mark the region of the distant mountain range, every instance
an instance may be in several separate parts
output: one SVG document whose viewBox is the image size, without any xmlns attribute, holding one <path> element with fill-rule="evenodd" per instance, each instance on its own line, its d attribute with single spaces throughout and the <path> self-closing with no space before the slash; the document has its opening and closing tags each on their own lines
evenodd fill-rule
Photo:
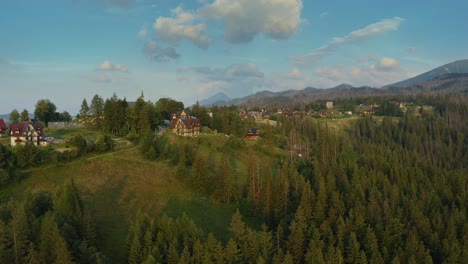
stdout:
<svg viewBox="0 0 468 264">
<path fill-rule="evenodd" d="M 380 88 L 375 88 L 366 86 L 358 87 L 354 87 L 348 84 L 342 84 L 332 88 L 326 89 L 322 89 L 310 87 L 300 90 L 291 90 L 278 92 L 262 91 L 256 93 L 245 97 L 229 100 L 224 99 L 220 100 L 216 100 L 212 97 L 206 100 L 211 104 L 218 105 L 242 105 L 251 106 L 281 104 L 287 104 L 297 102 L 309 102 L 317 100 L 331 100 L 339 98 L 347 98 L 371 96 L 385 96 L 424 93 L 457 93 L 468 94 L 468 60 L 460 60 L 442 66 L 412 78 Z"/>
<path fill-rule="evenodd" d="M 10 122 L 10 114 L 1 114 L 0 117 L 0 119 L 4 119 L 5 122 L 8 123 Z M 29 116 L 30 119 L 34 119 L 34 114 L 30 113 Z"/>
<path fill-rule="evenodd" d="M 221 104 L 225 102 L 227 102 L 231 100 L 231 98 L 225 94 L 221 92 L 201 101 L 198 103 L 203 106 L 209 106 L 215 104 Z"/>
<path fill-rule="evenodd" d="M 405 87 L 417 84 L 424 82 L 430 81 L 443 75 L 450 74 L 461 74 L 468 73 L 468 60 L 460 60 L 441 66 L 432 70 L 409 79 L 392 84 L 385 86 L 388 87 Z"/>
</svg>

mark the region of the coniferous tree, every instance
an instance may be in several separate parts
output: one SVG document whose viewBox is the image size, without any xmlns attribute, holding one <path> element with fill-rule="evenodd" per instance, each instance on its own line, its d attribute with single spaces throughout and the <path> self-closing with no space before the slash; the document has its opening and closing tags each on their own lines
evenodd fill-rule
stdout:
<svg viewBox="0 0 468 264">
<path fill-rule="evenodd" d="M 13 263 L 14 261 L 11 249 L 11 245 L 9 237 L 9 231 L 7 227 L 4 222 L 0 220 L 0 263 Z"/>
<path fill-rule="evenodd" d="M 104 110 L 104 101 L 100 96 L 96 94 L 93 98 L 89 107 L 89 112 L 92 118 L 92 123 L 99 129 L 103 128 L 102 127 Z"/>
<path fill-rule="evenodd" d="M 13 124 L 19 123 L 20 119 L 20 115 L 18 111 L 18 110 L 15 109 L 10 112 L 9 120 L 10 118 L 10 123 Z"/>
<path fill-rule="evenodd" d="M 86 99 L 83 99 L 80 110 L 79 115 L 81 119 L 84 123 L 86 123 L 88 122 L 88 118 L 90 114 L 90 109 L 89 107 Z"/>
<path fill-rule="evenodd" d="M 30 120 L 29 116 L 29 112 L 25 109 L 21 112 L 21 121 L 28 121 Z"/>
<path fill-rule="evenodd" d="M 54 245 L 54 251 L 55 259 L 53 263 L 56 264 L 69 264 L 73 263 L 71 254 L 67 248 L 67 243 L 63 237 L 59 236 L 55 242 Z"/>
<path fill-rule="evenodd" d="M 26 258 L 25 263 L 30 264 L 40 264 L 39 257 L 39 256 L 32 243 L 30 243 L 28 250 L 28 254 Z"/>
<path fill-rule="evenodd" d="M 29 238 L 31 233 L 30 226 L 23 204 L 18 204 L 13 211 L 12 215 L 11 228 L 11 234 L 13 245 L 13 251 L 15 263 L 20 263 L 24 262 L 26 255 L 27 257 L 29 242 Z"/>
<path fill-rule="evenodd" d="M 234 182 L 231 170 L 231 167 L 229 163 L 228 155 L 224 153 L 219 162 L 216 174 L 216 182 L 214 196 L 223 202 L 228 203 L 232 201 L 234 194 Z"/>
<path fill-rule="evenodd" d="M 195 189 L 196 190 L 203 193 L 207 191 L 209 188 L 209 178 L 208 163 L 206 157 L 205 157 L 199 152 L 196 156 L 192 169 L 190 176 L 190 181 L 192 185 Z"/>
</svg>

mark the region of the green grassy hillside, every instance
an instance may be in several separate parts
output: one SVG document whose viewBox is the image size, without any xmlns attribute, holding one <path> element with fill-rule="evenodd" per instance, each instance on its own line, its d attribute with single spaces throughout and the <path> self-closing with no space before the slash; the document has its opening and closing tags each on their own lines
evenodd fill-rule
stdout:
<svg viewBox="0 0 468 264">
<path fill-rule="evenodd" d="M 51 165 L 23 171 L 22 180 L 3 190 L 3 197 L 11 196 L 20 201 L 25 189 L 31 189 L 32 193 L 44 190 L 54 193 L 57 187 L 62 185 L 66 181 L 73 178 L 82 195 L 85 205 L 90 211 L 97 226 L 97 241 L 101 248 L 102 252 L 112 260 L 120 263 L 126 261 L 126 238 L 129 224 L 139 210 L 154 217 L 165 213 L 169 216 L 176 217 L 186 213 L 205 233 L 212 232 L 221 240 L 227 241 L 229 234 L 228 228 L 231 218 L 237 207 L 236 205 L 213 204 L 212 200 L 192 190 L 189 185 L 175 175 L 175 166 L 166 162 L 151 162 L 144 159 L 136 146 L 115 152 L 84 158 L 67 164 Z M 202 154 L 209 158 L 211 167 L 215 167 L 216 162 L 224 149 L 224 144 L 230 139 L 223 135 L 207 135 L 197 138 L 184 138 L 171 136 L 170 140 L 175 144 L 182 142 L 192 142 Z M 272 159 L 268 154 L 253 150 L 257 142 L 247 142 L 244 148 L 232 152 L 231 163 L 234 167 L 234 174 L 238 181 L 243 182 L 246 176 L 246 163 L 252 153 L 263 159 Z M 246 218 L 248 222 L 256 227 L 261 224 L 253 218 Z"/>
</svg>

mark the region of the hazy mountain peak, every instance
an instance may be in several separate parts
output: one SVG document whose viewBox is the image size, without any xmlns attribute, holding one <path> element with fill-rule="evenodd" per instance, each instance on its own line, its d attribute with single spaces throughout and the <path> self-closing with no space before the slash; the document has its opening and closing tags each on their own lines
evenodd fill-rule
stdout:
<svg viewBox="0 0 468 264">
<path fill-rule="evenodd" d="M 468 73 L 468 60 L 466 59 L 464 60 L 458 60 L 451 63 L 446 64 L 424 73 L 409 79 L 405 80 L 392 84 L 385 86 L 388 87 L 403 87 L 408 86 L 419 83 L 429 81 L 440 76 L 445 74 L 449 74 Z"/>
<path fill-rule="evenodd" d="M 204 99 L 199 102 L 201 106 L 202 105 L 211 105 L 217 102 L 225 102 L 231 100 L 231 98 L 225 94 L 221 92 L 219 92 L 214 95 L 206 99 Z"/>
</svg>

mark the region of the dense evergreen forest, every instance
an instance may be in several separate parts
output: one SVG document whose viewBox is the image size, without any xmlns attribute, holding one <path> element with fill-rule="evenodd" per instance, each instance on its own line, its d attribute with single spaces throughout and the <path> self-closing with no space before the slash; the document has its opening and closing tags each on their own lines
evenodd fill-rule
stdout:
<svg viewBox="0 0 468 264">
<path fill-rule="evenodd" d="M 201 151 L 203 144 L 210 144 L 199 138 L 180 141 L 168 133 L 155 136 L 153 131 L 175 112 L 184 109 L 183 104 L 167 99 L 161 99 L 153 104 L 141 98 L 132 106 L 115 96 L 105 101 L 95 97 L 90 108 L 84 99 L 79 118 L 108 135 L 125 136 L 140 146 L 141 155 L 151 162 L 165 162 L 175 168 L 177 176 L 194 190 L 216 203 L 236 207 L 229 229 L 229 239 L 218 238 L 218 234 L 206 233 L 184 214 L 174 218 L 163 215 L 153 217 L 141 212 L 132 217 L 127 238 L 127 263 L 462 263 L 468 259 L 468 167 L 468 96 L 443 95 L 439 96 L 407 96 L 399 100 L 427 106 L 403 111 L 388 103 L 391 98 L 359 98 L 335 102 L 336 106 L 344 105 L 352 107 L 361 104 L 379 104 L 374 116 L 359 117 L 336 129 L 329 127 L 328 123 L 303 114 L 277 118 L 278 126 L 261 125 L 261 139 L 251 145 L 242 136 L 255 124 L 240 117 L 236 107 L 213 107 L 209 109 L 196 105 L 191 110 L 191 114 L 200 118 L 206 133 L 213 131 L 230 135 L 218 156 Z M 100 227 L 93 224 L 93 218 L 84 205 L 72 178 L 54 192 L 27 192 L 22 200 L 4 200 L 0 209 L 0 263 L 112 263 L 112 256 L 105 256 L 96 242 L 96 232 Z M 0 174 L 1 178 L 21 180 L 18 162 L 23 154 L 0 145 Z M 246 179 L 235 177 L 237 154 L 240 149 L 251 153 L 245 165 Z M 254 218 L 263 224 L 259 228 L 245 222 L 245 217 Z M 75 145 L 86 151 L 86 142 L 75 138 Z M 321 102 L 305 106 L 311 108 L 321 107 Z M 16 182 L 4 180 L 4 188 Z"/>
</svg>

